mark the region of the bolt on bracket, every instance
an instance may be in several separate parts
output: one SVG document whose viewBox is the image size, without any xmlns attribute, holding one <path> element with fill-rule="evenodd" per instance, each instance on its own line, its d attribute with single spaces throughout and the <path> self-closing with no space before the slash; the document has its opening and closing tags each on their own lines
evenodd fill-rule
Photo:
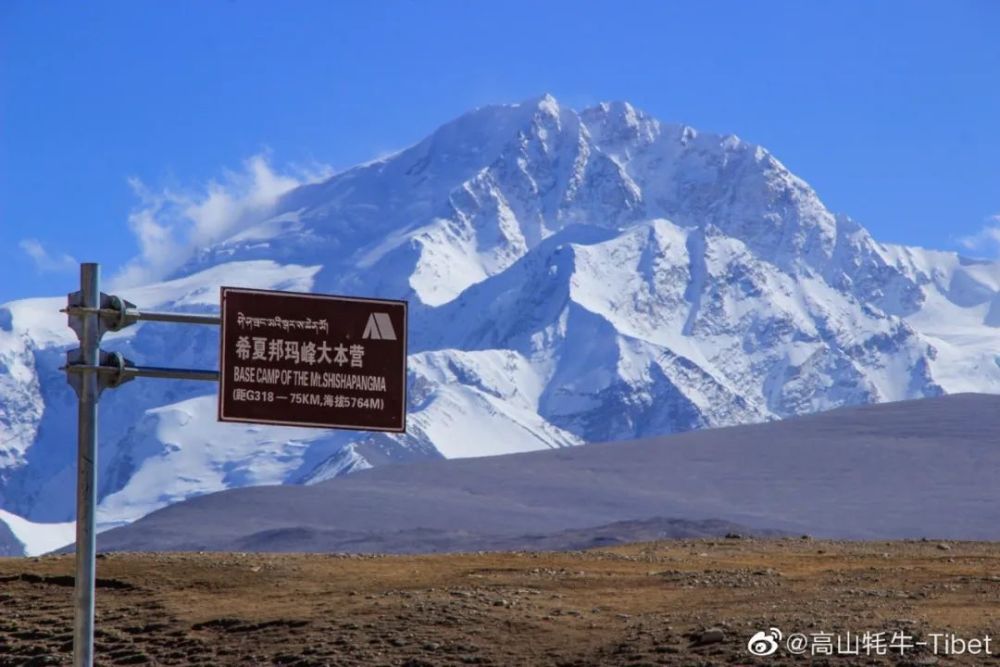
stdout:
<svg viewBox="0 0 1000 667">
<path fill-rule="evenodd" d="M 78 339 L 82 337 L 83 325 L 83 317 L 89 314 L 96 314 L 99 318 L 98 340 L 106 333 L 119 331 L 139 321 L 140 315 L 136 305 L 116 295 L 100 294 L 100 308 L 84 308 L 81 293 L 77 291 L 67 295 L 67 307 L 62 311 L 67 314 L 69 327 L 77 334 Z"/>
<path fill-rule="evenodd" d="M 67 381 L 79 397 L 82 390 L 83 374 L 90 372 L 98 373 L 97 381 L 98 397 L 106 388 L 116 388 L 129 381 L 133 380 L 135 376 L 127 371 L 135 368 L 133 362 L 118 352 L 99 351 L 99 366 L 94 366 L 82 364 L 82 353 L 79 347 L 66 352 L 67 365 L 62 368 L 67 374 Z"/>
</svg>

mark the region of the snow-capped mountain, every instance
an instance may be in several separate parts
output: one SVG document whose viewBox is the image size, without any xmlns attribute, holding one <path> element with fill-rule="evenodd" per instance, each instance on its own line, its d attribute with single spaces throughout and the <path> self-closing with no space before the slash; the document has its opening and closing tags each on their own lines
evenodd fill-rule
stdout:
<svg viewBox="0 0 1000 667">
<path fill-rule="evenodd" d="M 246 485 L 316 482 L 383 463 L 486 455 L 664 434 L 699 428 L 768 420 L 844 406 L 964 392 L 1000 393 L 1000 264 L 967 260 L 952 253 L 880 244 L 850 218 L 829 212 L 812 189 L 763 148 L 739 139 L 659 122 L 626 103 L 608 103 L 577 112 L 546 96 L 522 104 L 479 108 L 447 124 L 413 147 L 291 191 L 264 218 L 245 223 L 228 238 L 203 249 L 167 281 L 121 293 L 145 309 L 215 311 L 219 284 L 401 298 L 410 300 L 410 407 L 407 435 L 272 428 L 216 423 L 214 386 L 142 379 L 105 394 L 101 402 L 100 517 L 105 526 L 129 522 L 167 504 L 205 492 Z M 63 522 L 73 518 L 76 400 L 58 367 L 75 340 L 59 310 L 65 298 L 14 301 L 0 308 L 0 507 L 31 522 Z M 218 361 L 215 329 L 144 323 L 105 338 L 104 348 L 121 350 L 138 363 L 213 368 Z"/>
</svg>

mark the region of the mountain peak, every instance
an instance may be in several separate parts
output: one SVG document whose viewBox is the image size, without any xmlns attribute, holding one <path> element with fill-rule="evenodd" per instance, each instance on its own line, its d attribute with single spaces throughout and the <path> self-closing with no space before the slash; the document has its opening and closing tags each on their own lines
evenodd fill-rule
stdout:
<svg viewBox="0 0 1000 667">
<path fill-rule="evenodd" d="M 594 106 L 584 110 L 583 113 L 594 112 L 623 119 L 627 123 L 636 124 L 638 115 L 646 116 L 643 112 L 637 110 L 629 101 L 620 100 L 603 101 Z"/>
<path fill-rule="evenodd" d="M 556 117 L 560 114 L 560 106 L 556 98 L 551 93 L 544 93 L 544 94 L 530 101 L 531 105 L 538 109 L 538 110 L 551 116 Z"/>
<path fill-rule="evenodd" d="M 652 144 L 660 134 L 660 123 L 644 112 L 636 108 L 626 101 L 603 102 L 583 110 L 580 115 L 594 141 L 611 155 L 616 155 L 624 151 L 629 153 L 637 147 Z"/>
</svg>

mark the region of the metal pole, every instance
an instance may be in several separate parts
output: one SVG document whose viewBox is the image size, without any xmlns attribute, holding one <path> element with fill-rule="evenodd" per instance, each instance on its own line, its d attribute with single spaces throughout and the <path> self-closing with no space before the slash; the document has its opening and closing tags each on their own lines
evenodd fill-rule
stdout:
<svg viewBox="0 0 1000 667">
<path fill-rule="evenodd" d="M 70 306 L 60 311 L 73 315 L 83 315 L 95 313 L 112 321 L 124 319 L 128 325 L 138 321 L 150 321 L 194 324 L 221 325 L 221 315 L 143 311 L 133 309 L 117 310 L 113 308 L 92 308 L 80 306 Z"/>
<path fill-rule="evenodd" d="M 120 377 L 124 382 L 139 377 L 203 381 L 219 381 L 220 372 L 207 370 L 136 366 L 126 366 L 122 367 L 105 365 L 97 368 L 98 374 Z M 83 368 L 79 363 L 60 368 L 68 373 L 81 374 L 94 372 L 90 367 Z M 108 384 L 112 387 L 118 386 L 113 383 Z"/>
<path fill-rule="evenodd" d="M 170 313 L 143 311 L 137 311 L 136 314 L 138 319 L 142 321 L 150 321 L 215 325 L 221 325 L 221 315 L 205 315 L 182 313 Z"/>
<path fill-rule="evenodd" d="M 124 369 L 126 377 L 143 377 L 167 379 L 191 380 L 202 381 L 219 381 L 219 371 L 214 371 L 191 369 L 184 369 L 153 367 L 133 367 Z"/>
<path fill-rule="evenodd" d="M 74 667 L 92 667 L 94 658 L 95 579 L 96 547 L 95 532 L 97 433 L 98 416 L 97 407 L 99 390 L 97 368 L 100 364 L 99 345 L 101 336 L 99 315 L 95 312 L 82 315 L 82 333 L 80 337 L 81 365 L 88 367 L 81 375 L 81 387 L 79 395 L 78 429 L 76 551 L 74 646 Z M 100 308 L 99 264 L 85 262 L 81 265 L 80 288 L 82 306 L 89 308 Z"/>
</svg>

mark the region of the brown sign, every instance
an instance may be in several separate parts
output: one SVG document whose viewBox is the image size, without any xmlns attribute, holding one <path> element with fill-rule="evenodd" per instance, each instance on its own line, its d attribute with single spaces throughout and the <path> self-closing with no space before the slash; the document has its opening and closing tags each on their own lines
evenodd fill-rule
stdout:
<svg viewBox="0 0 1000 667">
<path fill-rule="evenodd" d="M 407 302 L 226 287 L 220 288 L 222 313 L 218 420 L 282 425 L 405 432 L 407 313 Z"/>
</svg>

